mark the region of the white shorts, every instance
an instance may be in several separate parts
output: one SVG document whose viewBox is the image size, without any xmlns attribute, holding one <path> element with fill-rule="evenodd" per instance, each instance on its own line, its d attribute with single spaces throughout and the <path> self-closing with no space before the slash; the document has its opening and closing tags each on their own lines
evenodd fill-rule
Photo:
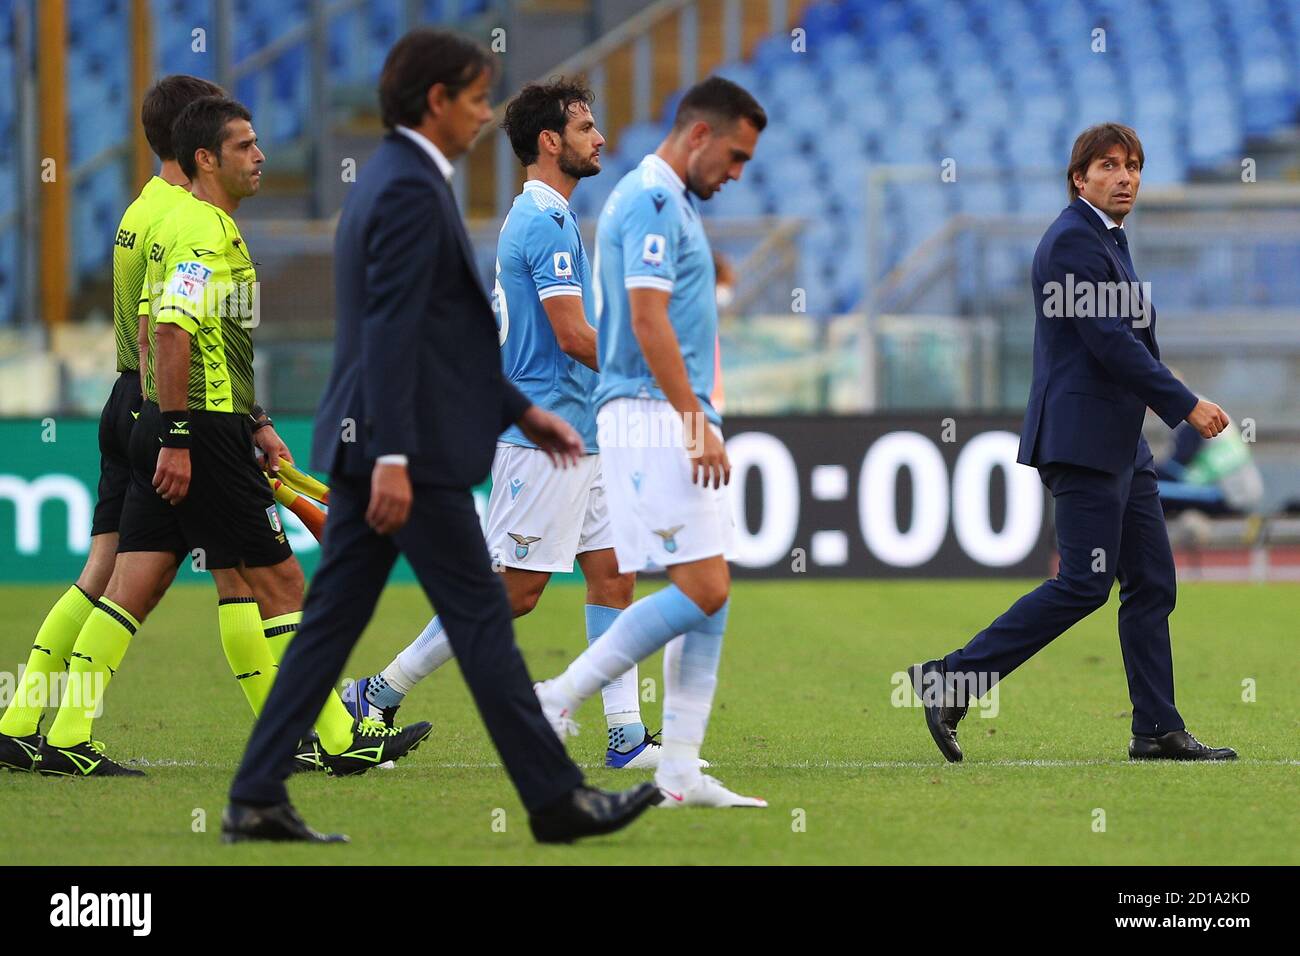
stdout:
<svg viewBox="0 0 1300 956">
<path fill-rule="evenodd" d="M 542 572 L 572 572 L 576 554 L 610 548 L 613 544 L 601 476 L 600 455 L 584 455 L 578 465 L 563 470 L 554 466 L 545 452 L 533 448 L 499 442 L 491 470 L 492 486 L 488 505 L 485 538 L 495 562 L 505 566 Z"/>
<path fill-rule="evenodd" d="M 597 419 L 599 443 L 612 524 L 614 546 L 621 574 L 655 569 L 721 555 L 730 560 L 735 557 L 735 532 L 730 486 L 706 487 L 691 482 L 691 463 L 684 444 L 680 416 L 666 400 L 636 398 L 613 399 L 601 407 Z M 709 425 L 721 437 L 720 430 Z"/>
</svg>

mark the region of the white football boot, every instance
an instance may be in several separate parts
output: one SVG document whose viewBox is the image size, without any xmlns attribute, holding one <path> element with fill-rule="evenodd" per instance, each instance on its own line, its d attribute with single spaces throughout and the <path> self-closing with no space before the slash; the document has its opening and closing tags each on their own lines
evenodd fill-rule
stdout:
<svg viewBox="0 0 1300 956">
<path fill-rule="evenodd" d="M 769 803 L 761 798 L 745 796 L 732 792 L 713 776 L 701 774 L 697 783 L 679 792 L 656 782 L 665 798 L 658 806 L 665 808 L 696 807 L 721 808 L 740 807 L 767 807 Z"/>
<path fill-rule="evenodd" d="M 579 725 L 571 718 L 567 703 L 557 691 L 554 679 L 535 683 L 533 687 L 544 715 L 563 745 L 568 736 L 577 737 L 580 731 Z"/>
</svg>

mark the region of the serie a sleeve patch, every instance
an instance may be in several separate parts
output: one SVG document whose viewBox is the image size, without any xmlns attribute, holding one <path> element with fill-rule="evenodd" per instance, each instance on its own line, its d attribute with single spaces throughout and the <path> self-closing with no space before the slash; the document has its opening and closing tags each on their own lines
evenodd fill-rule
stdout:
<svg viewBox="0 0 1300 956">
<path fill-rule="evenodd" d="M 646 235 L 644 239 L 642 260 L 645 264 L 653 266 L 663 265 L 666 246 L 666 240 L 663 235 L 651 233 Z"/>
</svg>

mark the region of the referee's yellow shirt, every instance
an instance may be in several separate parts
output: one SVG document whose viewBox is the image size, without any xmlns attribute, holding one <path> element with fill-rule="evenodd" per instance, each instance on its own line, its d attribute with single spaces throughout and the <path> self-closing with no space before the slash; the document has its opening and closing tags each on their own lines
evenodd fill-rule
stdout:
<svg viewBox="0 0 1300 956">
<path fill-rule="evenodd" d="M 118 372 L 138 371 L 139 367 L 138 336 L 140 307 L 146 272 L 149 235 L 181 198 L 189 195 L 185 187 L 173 186 L 155 175 L 146 183 L 138 197 L 128 206 L 121 219 L 114 243 L 112 268 L 113 282 L 114 325 Z"/>
<path fill-rule="evenodd" d="M 196 411 L 213 411 L 249 414 L 254 399 L 251 329 L 257 322 L 256 271 L 235 221 L 221 209 L 188 193 L 173 207 L 155 231 L 148 256 L 147 282 L 150 300 L 149 361 L 145 376 L 145 395 L 157 402 L 154 342 L 158 323 L 171 323 L 181 328 L 190 335 L 190 363 L 187 408 Z"/>
</svg>

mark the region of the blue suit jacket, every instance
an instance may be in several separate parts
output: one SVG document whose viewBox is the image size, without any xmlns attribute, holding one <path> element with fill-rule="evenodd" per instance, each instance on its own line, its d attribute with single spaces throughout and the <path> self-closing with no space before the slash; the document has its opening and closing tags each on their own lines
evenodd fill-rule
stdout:
<svg viewBox="0 0 1300 956">
<path fill-rule="evenodd" d="M 334 272 L 337 314 L 333 368 L 315 418 L 312 466 L 332 474 L 366 475 L 381 454 L 407 454 L 412 481 L 462 488 L 481 482 L 490 468 L 498 434 L 520 418 L 530 403 L 503 377 L 497 331 L 489 298 L 475 269 L 472 251 L 452 191 L 431 158 L 407 137 L 391 132 L 360 172 L 343 205 L 335 239 Z"/>
<path fill-rule="evenodd" d="M 1076 301 L 1082 283 L 1137 282 L 1137 276 L 1128 272 L 1121 251 L 1098 216 L 1082 199 L 1076 199 L 1062 211 L 1040 241 L 1033 261 L 1032 282 L 1036 313 L 1032 383 L 1022 431 L 1018 462 L 1029 465 L 1072 464 L 1116 474 L 1133 467 L 1142 439 L 1141 433 L 1146 407 L 1151 408 L 1172 428 L 1184 419 L 1196 404 L 1198 398 L 1161 363 L 1155 335 L 1155 309 L 1149 306 L 1149 326 L 1130 308 L 1128 316 L 1094 313 L 1089 317 L 1045 313 L 1045 306 L 1061 306 L 1069 299 Z M 1055 300 L 1051 283 L 1059 283 Z"/>
</svg>

